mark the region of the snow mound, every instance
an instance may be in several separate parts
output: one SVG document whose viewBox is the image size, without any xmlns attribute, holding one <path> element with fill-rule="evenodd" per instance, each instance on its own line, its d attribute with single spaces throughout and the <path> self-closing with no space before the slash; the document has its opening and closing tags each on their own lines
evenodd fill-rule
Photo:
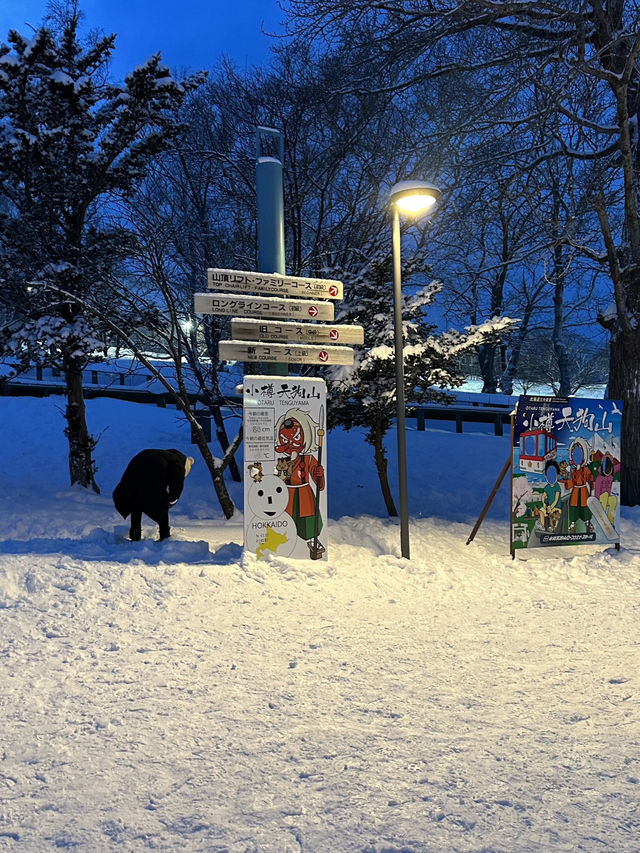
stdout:
<svg viewBox="0 0 640 853">
<path fill-rule="evenodd" d="M 206 541 L 183 541 L 171 538 L 162 542 L 146 539 L 132 543 L 126 536 L 127 527 L 122 526 L 110 531 L 100 528 L 94 528 L 81 537 L 69 536 L 45 536 L 23 539 L 8 539 L 0 540 L 0 554 L 62 554 L 75 559 L 93 561 L 104 561 L 114 563 L 127 563 L 134 560 L 153 565 L 164 563 L 182 563 L 187 564 L 213 560 L 213 556 Z"/>
<path fill-rule="evenodd" d="M 127 562 L 131 560 L 139 560 L 150 565 L 183 563 L 188 564 L 203 562 L 209 562 L 214 558 L 207 542 L 202 540 L 196 541 L 188 541 L 173 537 L 163 541 L 158 541 L 151 539 L 143 539 L 138 542 L 131 542 L 126 535 L 126 529 L 116 527 L 115 533 L 110 534 L 105 531 L 95 531 L 105 535 L 110 541 L 108 555 L 109 559 L 121 557 L 120 562 Z M 117 547 L 114 551 L 113 546 L 114 538 Z"/>
</svg>

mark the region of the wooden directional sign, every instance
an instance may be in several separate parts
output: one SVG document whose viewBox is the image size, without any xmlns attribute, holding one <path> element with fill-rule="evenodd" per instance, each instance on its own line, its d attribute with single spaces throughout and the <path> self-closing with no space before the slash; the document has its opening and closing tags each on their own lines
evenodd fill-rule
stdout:
<svg viewBox="0 0 640 853">
<path fill-rule="evenodd" d="M 230 341 L 219 341 L 219 360 L 252 362 L 290 363 L 329 365 L 353 365 L 353 351 L 350 347 L 336 346 L 311 346 L 295 344 L 266 344 L 243 341 L 234 340 Z"/>
<path fill-rule="evenodd" d="M 334 315 L 334 304 L 329 302 L 245 296 L 232 296 L 220 293 L 195 293 L 194 298 L 194 307 L 195 313 L 226 315 L 233 315 L 242 314 L 248 317 L 264 317 L 268 318 L 333 321 Z"/>
<path fill-rule="evenodd" d="M 257 272 L 248 272 L 225 269 L 210 269 L 208 271 L 208 289 L 224 291 L 260 293 L 281 296 L 287 295 L 301 298 L 322 299 L 335 299 L 339 300 L 343 298 L 343 284 L 339 280 L 301 277 L 276 274 L 268 274 Z"/>
<path fill-rule="evenodd" d="M 340 344 L 364 344 L 364 327 L 353 325 L 324 325 L 303 323 L 270 321 L 255 319 L 233 318 L 231 322 L 231 333 L 234 338 L 249 341 L 280 341 Z"/>
</svg>

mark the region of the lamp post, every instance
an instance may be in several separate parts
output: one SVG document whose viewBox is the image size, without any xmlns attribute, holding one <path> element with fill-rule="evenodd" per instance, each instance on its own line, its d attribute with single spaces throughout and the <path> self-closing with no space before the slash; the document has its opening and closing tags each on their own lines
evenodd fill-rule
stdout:
<svg viewBox="0 0 640 853">
<path fill-rule="evenodd" d="M 390 194 L 390 204 L 392 209 L 393 225 L 392 233 L 394 322 L 394 338 L 395 346 L 397 445 L 401 538 L 401 556 L 410 560 L 408 496 L 405 415 L 404 374 L 403 341 L 401 254 L 399 213 L 418 215 L 430 209 L 437 201 L 441 194 L 440 190 L 422 181 L 404 181 L 393 185 Z"/>
</svg>

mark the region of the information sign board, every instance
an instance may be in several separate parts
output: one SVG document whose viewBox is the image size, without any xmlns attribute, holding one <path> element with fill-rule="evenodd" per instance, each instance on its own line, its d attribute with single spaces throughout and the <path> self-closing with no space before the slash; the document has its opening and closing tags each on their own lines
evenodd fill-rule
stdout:
<svg viewBox="0 0 640 853">
<path fill-rule="evenodd" d="M 612 545 L 620 542 L 620 483 L 622 402 L 607 399 L 563 398 L 535 396 L 520 396 L 514 419 L 512 458 L 512 505 L 511 550 L 523 548 L 584 544 Z"/>
<path fill-rule="evenodd" d="M 226 315 L 232 315 L 243 314 L 249 317 L 260 317 L 286 319 L 292 318 L 309 320 L 334 321 L 334 305 L 330 302 L 262 297 L 256 296 L 232 296 L 220 293 L 195 293 L 194 298 L 194 307 L 195 313 Z"/>
<path fill-rule="evenodd" d="M 209 268 L 208 272 L 208 289 L 213 290 L 270 294 L 278 296 L 288 295 L 300 298 L 325 298 L 339 300 L 343 298 L 343 283 L 338 280 L 302 277 L 283 275 L 275 273 L 271 274 L 223 269 Z"/>
<path fill-rule="evenodd" d="M 327 523 L 326 386 L 323 380 L 274 376 L 245 376 L 243 383 L 244 486 L 244 548 L 261 559 L 270 554 L 291 558 L 327 559 Z"/>
<path fill-rule="evenodd" d="M 278 322 L 255 319 L 233 318 L 231 322 L 231 333 L 234 338 L 246 341 L 270 341 L 342 344 L 351 344 L 356 345 L 364 343 L 364 328 L 356 325 L 326 325 L 289 322 Z"/>
<path fill-rule="evenodd" d="M 232 341 L 219 341 L 219 359 L 225 361 L 240 361 L 249 362 L 336 365 L 352 365 L 354 360 L 353 350 L 349 347 L 339 346 L 317 346 L 300 344 L 260 343 L 255 343 L 251 341 Z"/>
</svg>

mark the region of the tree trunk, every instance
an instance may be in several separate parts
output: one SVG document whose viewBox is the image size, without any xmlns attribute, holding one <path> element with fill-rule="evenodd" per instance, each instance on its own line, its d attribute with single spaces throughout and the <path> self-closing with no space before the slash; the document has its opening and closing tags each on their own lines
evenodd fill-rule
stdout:
<svg viewBox="0 0 640 853">
<path fill-rule="evenodd" d="M 496 346 L 493 344 L 483 344 L 476 348 L 481 374 L 483 381 L 483 393 L 497 393 L 498 383 L 498 379 L 495 369 L 495 362 Z"/>
<path fill-rule="evenodd" d="M 572 378 L 570 353 L 563 337 L 564 329 L 564 312 L 566 277 L 566 261 L 560 244 L 556 243 L 553 252 L 553 279 L 555 284 L 553 297 L 554 311 L 554 319 L 552 337 L 554 350 L 558 366 L 559 376 L 559 382 L 558 397 L 568 397 L 572 392 Z M 559 202 L 555 201 L 554 206 L 554 213 L 556 220 L 559 215 Z"/>
<path fill-rule="evenodd" d="M 206 383 L 200 361 L 197 356 L 198 350 L 198 340 L 195 328 L 190 332 L 188 337 L 189 345 L 187 352 L 187 358 L 197 380 L 216 427 L 216 435 L 224 455 L 228 450 L 230 443 L 220 405 L 221 397 L 217 374 L 213 367 L 216 363 L 219 338 L 216 327 L 212 322 L 204 326 L 204 337 L 208 354 L 211 360 L 211 370 L 210 383 Z M 241 482 L 241 475 L 236 459 L 232 456 L 229 461 L 228 465 L 232 478 L 236 482 Z"/>
<path fill-rule="evenodd" d="M 569 349 L 562 338 L 558 338 L 553 341 L 555 354 L 558 366 L 559 376 L 558 396 L 563 398 L 568 397 L 572 394 L 572 366 Z"/>
<path fill-rule="evenodd" d="M 640 504 L 640 431 L 638 427 L 640 420 L 640 335 L 637 331 L 626 335 L 620 332 L 613 336 L 610 345 L 610 371 L 608 393 L 611 399 L 623 401 L 621 448 L 622 465 L 621 470 L 621 503 L 626 506 L 634 506 Z"/>
<path fill-rule="evenodd" d="M 95 480 L 95 463 L 92 456 L 96 442 L 89 433 L 86 418 L 86 411 L 83 393 L 82 369 L 71 358 L 65 357 L 64 364 L 67 404 L 65 414 L 67 424 L 65 431 L 69 446 L 69 465 L 71 485 L 78 484 L 87 488 L 92 488 L 96 493 L 100 491 Z"/>
<path fill-rule="evenodd" d="M 184 411 L 193 428 L 194 439 L 206 464 L 210 474 L 214 488 L 224 515 L 227 520 L 234 515 L 235 510 L 235 506 L 229 494 L 224 478 L 224 470 L 217 465 L 206 440 L 202 429 L 192 414 Z"/>
<path fill-rule="evenodd" d="M 528 303 L 526 307 L 518 329 L 518 333 L 511 345 L 511 350 L 507 364 L 504 368 L 500 381 L 500 387 L 503 393 L 509 395 L 513 395 L 513 385 L 518 369 L 523 345 L 527 336 L 532 315 L 533 315 L 534 307 L 532 303 Z"/>
<path fill-rule="evenodd" d="M 217 403 L 209 407 L 214 420 L 216 428 L 216 435 L 224 455 L 228 451 L 230 444 L 220 406 Z M 232 478 L 235 482 L 241 482 L 241 474 L 235 457 L 231 457 L 228 467 Z"/>
<path fill-rule="evenodd" d="M 380 423 L 376 423 L 369 434 L 368 439 L 374 448 L 374 454 L 377 471 L 385 504 L 389 516 L 396 517 L 398 513 L 393 498 L 388 478 L 388 461 L 383 442 L 385 432 Z"/>
<path fill-rule="evenodd" d="M 511 396 L 513 393 L 513 384 L 514 376 L 507 365 L 507 369 L 501 378 L 500 387 L 502 393 Z"/>
</svg>

